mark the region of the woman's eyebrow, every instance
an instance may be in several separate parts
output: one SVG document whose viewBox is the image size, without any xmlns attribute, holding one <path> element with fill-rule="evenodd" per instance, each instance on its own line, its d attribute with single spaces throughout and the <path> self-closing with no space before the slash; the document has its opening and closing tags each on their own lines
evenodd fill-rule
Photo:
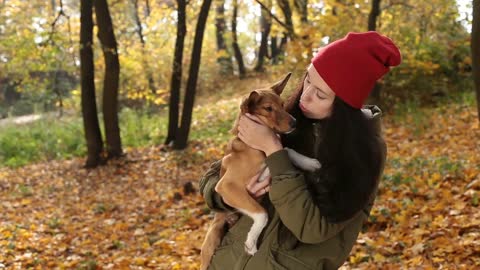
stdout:
<svg viewBox="0 0 480 270">
<path fill-rule="evenodd" d="M 311 84 L 315 87 L 315 89 L 323 93 L 324 95 L 329 96 L 327 93 L 315 85 Z M 308 71 L 307 74 L 307 79 L 310 79 L 310 76 Z"/>
<path fill-rule="evenodd" d="M 315 86 L 315 88 L 317 88 L 317 90 L 321 92 L 325 95 L 328 96 L 328 94 L 324 91 L 321 89 Z"/>
<path fill-rule="evenodd" d="M 329 96 L 326 92 L 319 88 L 315 86 L 315 88 L 324 94 L 324 95 Z"/>
</svg>

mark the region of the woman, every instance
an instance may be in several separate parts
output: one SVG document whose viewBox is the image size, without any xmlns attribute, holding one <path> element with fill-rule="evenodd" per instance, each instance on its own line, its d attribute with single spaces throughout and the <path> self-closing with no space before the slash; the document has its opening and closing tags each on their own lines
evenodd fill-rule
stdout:
<svg viewBox="0 0 480 270">
<path fill-rule="evenodd" d="M 280 138 L 251 115 L 242 116 L 239 122 L 239 136 L 246 144 L 265 153 L 267 165 L 271 173 L 271 181 L 256 183 L 254 177 L 247 187 L 252 196 L 260 200 L 269 213 L 269 222 L 258 240 L 258 252 L 250 257 L 244 250 L 243 244 L 252 223 L 249 217 L 243 216 L 229 229 L 212 259 L 209 269 L 249 269 L 253 270 L 266 269 L 338 269 L 346 260 L 371 209 L 386 157 L 386 146 L 381 136 L 379 119 L 381 112 L 376 106 L 362 106 L 376 81 L 389 71 L 389 67 L 398 65 L 401 60 L 400 52 L 391 40 L 375 32 L 349 33 L 346 37 L 321 48 L 312 61 L 301 84 L 286 103 L 286 108 L 297 120 L 297 127 L 295 131 Z M 209 207 L 217 211 L 232 210 L 214 190 L 219 177 L 220 160 L 212 165 L 200 182 L 200 189 Z M 302 172 L 291 164 L 284 146 L 310 157 L 317 158 L 322 165 L 321 169 L 312 173 Z"/>
</svg>

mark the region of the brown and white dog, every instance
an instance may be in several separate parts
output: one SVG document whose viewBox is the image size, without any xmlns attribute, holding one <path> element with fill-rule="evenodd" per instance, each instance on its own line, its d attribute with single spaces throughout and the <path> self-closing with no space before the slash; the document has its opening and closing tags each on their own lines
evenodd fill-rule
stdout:
<svg viewBox="0 0 480 270">
<path fill-rule="evenodd" d="M 267 126 L 277 133 L 287 133 L 294 130 L 296 121 L 283 107 L 283 100 L 279 97 L 292 73 L 289 73 L 286 77 L 269 88 L 254 90 L 241 103 L 241 113 L 238 117 L 231 132 L 235 136 L 229 143 L 227 150 L 227 155 L 223 157 L 220 172 L 220 179 L 215 189 L 229 205 L 236 209 L 241 213 L 249 216 L 253 220 L 253 224 L 248 233 L 245 245 L 246 252 L 252 255 L 257 252 L 257 239 L 267 223 L 268 217 L 266 210 L 249 194 L 246 187 L 250 179 L 263 170 L 258 181 L 265 181 L 269 176 L 269 171 L 264 162 L 265 154 L 261 151 L 251 148 L 238 138 L 238 121 L 241 115 L 247 113 L 255 115 Z M 208 230 L 201 249 L 201 270 L 206 270 L 214 253 L 225 233 L 224 229 L 229 213 L 217 212 Z M 293 163 L 304 170 L 313 171 L 320 168 L 320 164 L 317 160 L 306 157 L 290 149 L 286 148 Z"/>
</svg>

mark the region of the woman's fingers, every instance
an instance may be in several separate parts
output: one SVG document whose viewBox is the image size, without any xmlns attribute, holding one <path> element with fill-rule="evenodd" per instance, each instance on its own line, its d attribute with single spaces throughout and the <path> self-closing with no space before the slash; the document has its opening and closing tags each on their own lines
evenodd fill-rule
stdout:
<svg viewBox="0 0 480 270">
<path fill-rule="evenodd" d="M 258 190 L 258 191 L 254 193 L 253 197 L 256 198 L 257 198 L 264 195 L 269 192 L 270 188 L 269 186 L 264 188 Z"/>
<path fill-rule="evenodd" d="M 256 182 L 251 185 L 250 186 L 248 189 L 249 193 L 255 198 L 257 198 L 267 193 L 270 189 L 270 176 L 269 178 L 261 182 Z"/>
<path fill-rule="evenodd" d="M 247 184 L 247 188 L 249 188 L 250 189 L 257 181 L 260 174 L 260 172 L 258 173 L 249 180 Z"/>
<path fill-rule="evenodd" d="M 267 177 L 269 178 L 265 180 L 260 182 L 255 182 L 252 187 L 252 191 L 253 189 L 256 193 L 259 189 L 260 190 L 270 185 L 270 177 Z"/>
<path fill-rule="evenodd" d="M 247 184 L 247 189 L 250 194 L 254 196 L 261 193 L 265 194 L 269 190 L 269 186 L 271 181 L 271 177 L 269 177 L 263 181 L 259 182 L 258 181 L 259 175 L 260 177 L 261 172 L 260 172 L 250 179 L 248 183 Z"/>
<path fill-rule="evenodd" d="M 255 193 L 254 198 L 257 198 L 264 195 L 269 192 L 270 188 L 270 186 L 268 186 L 259 190 Z"/>
<path fill-rule="evenodd" d="M 252 115 L 248 113 L 245 114 L 246 118 L 247 118 L 258 124 L 262 124 L 262 123 L 259 117 L 255 115 Z"/>
</svg>

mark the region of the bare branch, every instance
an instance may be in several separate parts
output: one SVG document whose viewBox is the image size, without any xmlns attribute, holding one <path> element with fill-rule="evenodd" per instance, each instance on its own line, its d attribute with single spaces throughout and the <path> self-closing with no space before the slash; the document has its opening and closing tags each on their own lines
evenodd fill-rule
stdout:
<svg viewBox="0 0 480 270">
<path fill-rule="evenodd" d="M 68 20 L 71 18 L 64 12 L 63 5 L 63 1 L 61 0 L 59 1 L 60 5 L 60 9 L 57 16 L 51 24 L 51 31 L 50 31 L 48 39 L 40 44 L 41 45 L 45 45 L 49 43 L 54 44 L 55 44 L 54 40 L 53 39 L 53 35 L 55 32 L 55 28 L 57 23 L 59 19 L 63 16 Z M 70 29 L 70 24 L 69 27 Z"/>
<path fill-rule="evenodd" d="M 293 32 L 291 28 L 275 16 L 268 7 L 264 5 L 261 1 L 257 0 L 255 0 L 262 8 L 263 9 L 268 12 L 271 17 L 276 21 L 290 33 L 292 33 L 296 38 L 296 34 L 294 33 Z"/>
</svg>

